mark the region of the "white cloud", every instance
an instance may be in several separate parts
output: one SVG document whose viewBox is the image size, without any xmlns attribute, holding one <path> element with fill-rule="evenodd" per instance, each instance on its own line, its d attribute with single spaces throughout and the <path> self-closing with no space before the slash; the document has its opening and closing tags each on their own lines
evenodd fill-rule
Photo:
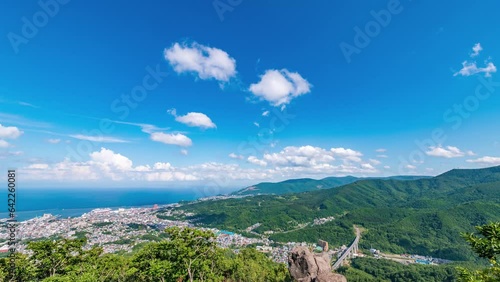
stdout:
<svg viewBox="0 0 500 282">
<path fill-rule="evenodd" d="M 156 170 L 170 170 L 172 169 L 172 165 L 169 163 L 164 163 L 158 162 L 154 164 L 153 168 Z"/>
<path fill-rule="evenodd" d="M 204 129 L 211 128 L 216 128 L 216 126 L 208 116 L 202 113 L 196 112 L 190 112 L 187 114 L 182 116 L 178 116 L 176 110 L 177 109 L 171 109 L 167 111 L 176 118 L 174 119 L 179 122 L 187 125 L 193 127 L 199 127 Z"/>
<path fill-rule="evenodd" d="M 267 117 L 268 115 L 269 117 L 270 111 L 267 110 L 263 112 L 262 115 L 263 116 Z"/>
<path fill-rule="evenodd" d="M 29 169 L 46 169 L 50 166 L 47 164 L 42 163 L 38 163 L 36 164 L 32 164 L 27 167 Z"/>
<path fill-rule="evenodd" d="M 107 170 L 111 167 L 119 170 L 126 171 L 132 169 L 132 161 L 126 157 L 120 154 L 115 153 L 111 150 L 102 147 L 100 152 L 94 152 L 90 154 L 91 162 L 100 165 Z"/>
<path fill-rule="evenodd" d="M 474 57 L 475 57 L 479 55 L 480 51 L 484 50 L 483 49 L 480 44 L 481 43 L 478 43 L 476 44 L 472 47 L 473 53 L 469 56 Z"/>
<path fill-rule="evenodd" d="M 360 162 L 361 162 L 361 158 L 360 157 L 364 155 L 361 152 L 350 149 L 340 148 L 330 148 L 331 152 L 333 152 L 334 156 L 337 156 L 342 158 L 347 161 Z"/>
<path fill-rule="evenodd" d="M 487 77 L 491 77 L 491 73 L 495 73 L 497 70 L 496 66 L 491 62 L 487 63 L 486 67 L 477 67 L 477 66 L 476 62 L 472 62 L 464 61 L 462 64 L 462 69 L 454 74 L 454 76 L 460 75 L 464 76 L 468 76 L 473 75 L 479 73 L 484 73 L 486 78 Z"/>
<path fill-rule="evenodd" d="M 231 57 L 223 50 L 202 45 L 195 42 L 190 45 L 175 43 L 172 47 L 165 49 L 164 54 L 166 60 L 167 60 L 177 73 L 190 72 L 196 73 L 200 79 L 215 79 L 221 82 L 227 82 L 236 75 L 236 63 L 235 59 Z"/>
<path fill-rule="evenodd" d="M 192 145 L 192 140 L 186 136 L 182 134 L 178 133 L 174 134 L 167 134 L 160 132 L 155 132 L 150 135 L 150 136 L 153 141 L 155 141 L 167 144 L 180 146 L 187 147 Z"/>
<path fill-rule="evenodd" d="M 416 169 L 417 167 L 413 165 L 408 165 L 410 164 L 406 165 L 406 168 L 412 170 Z"/>
<path fill-rule="evenodd" d="M 188 150 L 184 149 L 181 149 L 180 152 L 182 155 L 188 155 Z"/>
<path fill-rule="evenodd" d="M 388 150 L 384 148 L 381 148 L 374 150 L 379 153 L 383 153 L 387 151 Z"/>
<path fill-rule="evenodd" d="M 263 166 L 267 166 L 267 162 L 262 160 L 259 160 L 258 158 L 254 156 L 251 156 L 247 158 L 248 162 L 249 162 L 256 165 Z"/>
<path fill-rule="evenodd" d="M 367 163 L 363 163 L 362 165 L 361 163 L 361 167 L 364 169 L 371 170 L 375 170 L 375 169 L 371 164 Z"/>
<path fill-rule="evenodd" d="M 0 148 L 6 148 L 10 146 L 10 145 L 7 141 L 3 140 L 0 139 Z"/>
<path fill-rule="evenodd" d="M 376 156 L 379 158 L 388 158 L 388 156 L 384 154 L 381 154 Z"/>
<path fill-rule="evenodd" d="M 48 139 L 47 142 L 52 144 L 56 144 L 60 143 L 61 139 Z"/>
<path fill-rule="evenodd" d="M 383 167 L 385 168 L 383 169 L 390 169 L 391 167 L 387 165 Z"/>
<path fill-rule="evenodd" d="M 72 134 L 74 135 L 69 135 L 70 137 L 81 140 L 85 140 L 94 142 L 109 143 L 126 143 L 130 142 L 119 138 L 118 138 L 106 136 L 94 136 L 79 134 Z"/>
<path fill-rule="evenodd" d="M 23 131 L 20 131 L 17 127 L 11 126 L 3 126 L 1 123 L 0 126 L 0 138 L 3 139 L 15 139 L 19 137 L 19 136 L 23 134 Z"/>
<path fill-rule="evenodd" d="M 164 182 L 198 181 L 197 184 L 207 184 L 213 181 L 218 184 L 229 185 L 230 181 L 265 181 L 302 177 L 314 177 L 318 178 L 335 175 L 359 174 L 366 175 L 378 172 L 371 164 L 364 162 L 354 164 L 348 163 L 342 163 L 342 159 L 334 159 L 332 150 L 309 146 L 296 147 L 290 146 L 277 153 L 266 153 L 262 157 L 252 156 L 247 158 L 248 162 L 257 165 L 253 167 L 242 167 L 238 164 L 227 164 L 210 162 L 182 167 L 177 167 L 168 162 L 157 162 L 151 165 L 145 164 L 134 166 L 133 162 L 127 157 L 108 149 L 104 148 L 90 154 L 87 161 L 76 162 L 66 159 L 58 163 L 48 164 L 38 162 L 23 169 L 25 179 L 33 181 L 82 181 L 87 182 L 116 181 L 125 183 Z M 238 159 L 244 158 L 233 153 L 229 156 Z"/>
<path fill-rule="evenodd" d="M 459 149 L 459 148 L 452 146 L 440 147 L 442 146 L 431 146 L 428 151 L 425 152 L 427 155 L 436 157 L 453 158 L 462 157 L 466 154 Z"/>
<path fill-rule="evenodd" d="M 476 155 L 472 150 L 471 152 L 470 150 L 465 153 L 469 156 L 475 156 Z"/>
<path fill-rule="evenodd" d="M 234 154 L 236 153 L 230 153 L 228 156 L 233 159 L 243 159 L 244 157 L 245 156 Z"/>
<path fill-rule="evenodd" d="M 480 158 L 475 159 L 471 159 L 467 160 L 467 162 L 474 163 L 479 163 L 489 165 L 500 165 L 500 157 L 485 156 Z"/>
<path fill-rule="evenodd" d="M 374 159 L 369 159 L 370 163 L 372 163 L 374 165 L 380 165 L 381 163 L 381 161 Z"/>
<path fill-rule="evenodd" d="M 252 123 L 257 127 L 260 127 L 260 124 L 256 122 Z"/>
<path fill-rule="evenodd" d="M 311 86 L 308 81 L 303 78 L 300 74 L 290 72 L 285 69 L 280 70 L 267 70 L 260 78 L 259 83 L 251 84 L 249 90 L 256 96 L 267 101 L 274 106 L 278 106 L 287 104 L 294 98 L 310 92 L 310 88 Z"/>
</svg>

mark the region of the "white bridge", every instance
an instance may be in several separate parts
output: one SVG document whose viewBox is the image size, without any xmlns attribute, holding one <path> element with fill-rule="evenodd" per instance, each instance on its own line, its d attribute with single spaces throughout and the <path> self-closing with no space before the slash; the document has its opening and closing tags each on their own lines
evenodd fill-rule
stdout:
<svg viewBox="0 0 500 282">
<path fill-rule="evenodd" d="M 340 267 L 343 263 L 346 258 L 352 258 L 358 251 L 358 245 L 360 238 L 361 233 L 358 227 L 355 227 L 356 233 L 356 237 L 352 244 L 344 251 L 337 261 L 333 264 L 333 268 L 334 270 Z"/>
</svg>

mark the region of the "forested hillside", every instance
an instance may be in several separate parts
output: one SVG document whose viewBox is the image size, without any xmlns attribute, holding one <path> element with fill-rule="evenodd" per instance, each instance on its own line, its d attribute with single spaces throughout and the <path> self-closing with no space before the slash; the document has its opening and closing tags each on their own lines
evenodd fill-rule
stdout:
<svg viewBox="0 0 500 282">
<path fill-rule="evenodd" d="M 334 188 L 296 194 L 280 195 L 267 195 L 217 201 L 208 201 L 184 205 L 179 209 L 196 214 L 189 218 L 199 224 L 218 227 L 234 231 L 241 231 L 257 223 L 262 224 L 253 231 L 262 234 L 267 231 L 275 232 L 269 238 L 278 241 L 302 241 L 315 242 L 319 239 L 326 240 L 335 245 L 348 244 L 353 238 L 352 226 L 355 224 L 366 228 L 361 243 L 364 248 L 373 247 L 387 252 L 402 253 L 414 253 L 455 260 L 469 260 L 473 258 L 472 253 L 462 242 L 459 232 L 465 232 L 478 225 L 500 220 L 500 166 L 482 169 L 454 170 L 432 178 L 405 181 L 397 180 L 369 179 Z M 312 225 L 313 219 L 334 216 L 335 220 L 319 225 Z"/>
</svg>

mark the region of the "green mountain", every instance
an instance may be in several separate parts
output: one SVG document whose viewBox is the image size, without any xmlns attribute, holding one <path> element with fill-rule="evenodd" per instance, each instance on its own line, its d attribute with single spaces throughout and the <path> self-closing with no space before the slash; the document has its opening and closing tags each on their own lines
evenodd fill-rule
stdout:
<svg viewBox="0 0 500 282">
<path fill-rule="evenodd" d="M 436 177 L 413 180 L 377 179 L 366 179 L 331 189 L 325 189 L 295 194 L 277 195 L 265 195 L 216 201 L 206 201 L 184 205 L 178 209 L 194 213 L 190 218 L 193 222 L 238 232 L 242 232 L 251 225 L 261 223 L 254 231 L 261 234 L 273 232 L 270 238 L 278 242 L 297 241 L 315 242 L 319 239 L 324 239 L 335 245 L 349 244 L 353 237 L 353 224 L 359 225 L 365 229 L 361 242 L 361 247 L 368 248 L 373 247 L 386 252 L 419 254 L 455 260 L 468 260 L 473 257 L 471 252 L 460 236 L 460 232 L 473 232 L 474 226 L 486 224 L 491 221 L 500 221 L 500 166 L 482 169 L 452 170 Z M 336 219 L 320 225 L 313 225 L 313 219 L 331 217 Z"/>
<path fill-rule="evenodd" d="M 329 177 L 318 180 L 307 178 L 286 180 L 281 182 L 274 183 L 270 182 L 265 182 L 250 186 L 234 192 L 230 195 L 248 195 L 271 194 L 279 195 L 280 194 L 297 193 L 337 187 L 355 182 L 364 179 L 385 179 L 408 180 L 412 180 L 426 178 L 430 178 L 427 176 L 396 176 L 380 178 L 360 178 L 352 176 L 347 176 L 343 177 Z"/>
</svg>

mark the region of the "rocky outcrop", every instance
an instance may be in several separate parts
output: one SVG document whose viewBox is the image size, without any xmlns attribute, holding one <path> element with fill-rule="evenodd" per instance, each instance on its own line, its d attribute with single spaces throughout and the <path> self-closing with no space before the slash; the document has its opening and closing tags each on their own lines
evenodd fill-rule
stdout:
<svg viewBox="0 0 500 282">
<path fill-rule="evenodd" d="M 330 262 L 327 253 L 318 254 L 314 254 L 306 247 L 295 247 L 289 254 L 288 259 L 289 271 L 292 277 L 298 282 L 348 282 L 344 276 L 338 274 L 332 273 Z"/>
</svg>

